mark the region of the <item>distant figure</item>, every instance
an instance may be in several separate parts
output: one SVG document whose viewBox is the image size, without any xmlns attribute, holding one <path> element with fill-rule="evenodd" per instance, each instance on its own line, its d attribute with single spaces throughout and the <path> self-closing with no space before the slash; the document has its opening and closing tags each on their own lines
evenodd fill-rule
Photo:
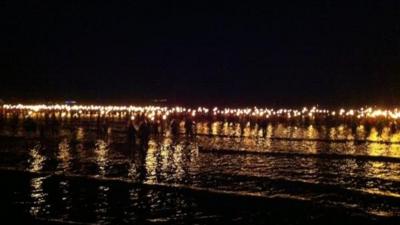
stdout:
<svg viewBox="0 0 400 225">
<path fill-rule="evenodd" d="M 44 140 L 46 135 L 45 134 L 46 127 L 45 122 L 41 122 L 40 124 L 39 122 L 39 138 L 42 140 Z"/>
<path fill-rule="evenodd" d="M 56 114 L 53 114 L 51 120 L 51 127 L 52 135 L 57 135 L 58 133 L 60 124 L 55 115 Z"/>
<path fill-rule="evenodd" d="M 136 169 L 134 176 L 135 176 L 137 182 L 142 182 L 146 179 L 147 175 L 146 163 L 147 147 L 145 146 L 141 146 L 141 150 L 134 153 L 134 160 L 133 164 L 135 165 L 135 169 Z"/>
<path fill-rule="evenodd" d="M 105 118 L 102 123 L 101 130 L 102 134 L 105 136 L 107 136 L 108 132 L 108 126 L 109 128 L 107 120 Z"/>
<path fill-rule="evenodd" d="M 158 121 L 153 121 L 151 124 L 151 132 L 156 136 L 158 136 L 160 134 L 159 129 L 160 122 L 157 120 Z"/>
<path fill-rule="evenodd" d="M 28 117 L 24 120 L 23 125 L 23 126 L 26 132 L 31 133 L 35 133 L 37 129 L 37 125 L 35 121 L 30 117 Z"/>
<path fill-rule="evenodd" d="M 19 120 L 19 115 L 17 113 L 13 113 L 13 114 L 10 121 L 10 126 L 12 133 L 16 133 L 18 128 Z"/>
<path fill-rule="evenodd" d="M 102 120 L 100 115 L 97 115 L 96 122 L 96 126 L 97 136 L 101 136 L 102 128 Z"/>
<path fill-rule="evenodd" d="M 185 131 L 187 136 L 193 136 L 193 122 L 190 118 L 186 118 L 185 123 Z"/>
<path fill-rule="evenodd" d="M 267 129 L 268 121 L 267 123 L 266 119 L 263 119 L 261 120 L 259 125 L 262 132 L 262 136 L 265 138 L 267 134 Z"/>
<path fill-rule="evenodd" d="M 371 132 L 372 128 L 372 126 L 370 122 L 366 122 L 365 126 L 364 124 L 366 134 L 369 136 Z"/>
<path fill-rule="evenodd" d="M 177 136 L 179 135 L 179 124 L 174 118 L 171 123 L 171 134 L 176 137 Z"/>
<path fill-rule="evenodd" d="M 244 135 L 244 130 L 246 126 L 246 121 L 243 119 L 241 119 L 240 122 L 240 136 L 243 137 Z"/>
<path fill-rule="evenodd" d="M 72 140 L 76 140 L 77 136 L 77 132 L 76 131 L 78 126 L 78 122 L 77 117 L 73 115 L 69 120 L 66 124 L 65 122 L 65 129 L 69 131 L 70 136 Z"/>
<path fill-rule="evenodd" d="M 397 132 L 398 128 L 396 122 L 395 124 L 394 122 L 390 124 L 390 130 L 392 134 L 398 133 Z"/>
<path fill-rule="evenodd" d="M 380 135 L 381 135 L 383 131 L 383 130 L 385 127 L 385 122 L 382 120 L 378 120 L 377 125 L 376 123 L 376 128 L 379 136 Z"/>
<path fill-rule="evenodd" d="M 164 135 L 165 127 L 165 122 L 166 121 L 162 120 L 160 121 L 159 122 L 159 126 L 161 136 L 163 133 Z"/>
<path fill-rule="evenodd" d="M 212 136 L 213 131 L 212 133 L 213 130 L 212 127 L 213 121 L 211 120 L 210 119 L 208 123 L 207 121 L 207 124 L 208 136 Z"/>
<path fill-rule="evenodd" d="M 132 121 L 130 121 L 128 127 L 127 132 L 128 130 L 128 142 L 131 146 L 136 144 L 136 137 L 137 133 Z"/>
<path fill-rule="evenodd" d="M 103 138 L 107 137 L 108 129 L 108 121 L 104 118 L 98 117 L 96 122 L 97 132 L 98 137 Z"/>
<path fill-rule="evenodd" d="M 4 125 L 4 117 L 2 111 L 0 111 L 0 130 Z"/>
<path fill-rule="evenodd" d="M 139 129 L 139 135 L 140 143 L 142 146 L 146 146 L 148 143 L 150 136 L 150 128 L 147 121 L 145 120 L 140 124 Z"/>
<path fill-rule="evenodd" d="M 357 134 L 357 125 L 356 121 L 352 121 L 351 124 L 351 131 L 354 136 L 358 135 Z"/>
<path fill-rule="evenodd" d="M 50 125 L 50 120 L 49 115 L 46 111 L 44 119 L 44 125 L 45 129 L 48 129 Z"/>
</svg>

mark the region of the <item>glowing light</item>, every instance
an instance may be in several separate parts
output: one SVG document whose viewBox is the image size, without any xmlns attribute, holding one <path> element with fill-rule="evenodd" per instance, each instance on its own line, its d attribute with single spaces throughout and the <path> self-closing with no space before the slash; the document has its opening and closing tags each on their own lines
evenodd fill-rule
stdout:
<svg viewBox="0 0 400 225">
<path fill-rule="evenodd" d="M 271 119 L 276 118 L 283 118 L 290 119 L 294 117 L 299 117 L 317 119 L 325 116 L 353 118 L 357 120 L 370 119 L 400 120 L 400 112 L 397 108 L 393 109 L 382 109 L 374 107 L 365 107 L 358 109 L 348 109 L 342 108 L 338 110 L 330 110 L 317 107 L 319 106 L 305 107 L 297 109 L 282 108 L 278 109 L 254 107 L 250 108 L 224 108 L 214 107 L 210 109 L 206 107 L 187 108 L 179 106 L 172 107 L 148 106 L 139 106 L 131 105 L 127 106 L 97 105 L 63 105 L 59 104 L 49 105 L 40 104 L 36 105 L 10 104 L 6 104 L 1 107 L 7 111 L 14 111 L 23 112 L 25 117 L 27 115 L 36 117 L 43 113 L 51 113 L 62 118 L 76 117 L 86 117 L 93 115 L 111 118 L 117 118 L 122 117 L 128 114 L 141 115 L 145 115 L 147 119 L 152 120 L 159 118 L 165 120 L 172 116 L 183 116 L 188 115 L 194 117 L 207 115 L 220 116 L 226 116 L 249 119 L 262 117 Z M 131 120 L 135 120 L 135 116 L 130 116 Z"/>
</svg>

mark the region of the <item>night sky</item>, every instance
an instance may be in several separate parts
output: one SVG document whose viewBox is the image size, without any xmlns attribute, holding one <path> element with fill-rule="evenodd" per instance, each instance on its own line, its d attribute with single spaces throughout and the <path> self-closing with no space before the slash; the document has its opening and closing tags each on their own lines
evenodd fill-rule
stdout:
<svg viewBox="0 0 400 225">
<path fill-rule="evenodd" d="M 400 105 L 400 4 L 395 1 L 321 1 L 306 4 L 302 1 L 266 1 L 262 4 L 253 4 L 246 0 L 237 5 L 229 1 L 222 3 L 199 1 L 187 1 L 183 4 L 166 1 L 64 1 L 34 1 L 30 4 L 20 4 L 15 1 L 1 1 L 0 63 L 0 98 L 7 101 L 56 101 L 72 99 L 82 102 L 105 103 L 125 103 L 148 102 L 153 99 L 166 98 L 170 104 L 242 105 L 291 106 L 317 104 L 328 106 L 334 105 L 391 104 Z"/>
</svg>

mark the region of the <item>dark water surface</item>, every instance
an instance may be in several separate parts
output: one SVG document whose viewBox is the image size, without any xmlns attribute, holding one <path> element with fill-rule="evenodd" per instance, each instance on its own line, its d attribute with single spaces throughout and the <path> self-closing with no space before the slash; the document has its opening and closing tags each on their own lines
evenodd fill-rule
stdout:
<svg viewBox="0 0 400 225">
<path fill-rule="evenodd" d="M 285 127 L 278 125 L 268 127 L 268 135 L 264 138 L 249 126 L 242 137 L 238 133 L 240 129 L 231 124 L 198 124 L 196 137 L 172 137 L 168 134 L 151 137 L 148 146 L 131 145 L 127 143 L 123 125 L 115 124 L 109 127 L 106 134 L 100 134 L 90 125 L 80 125 L 72 129 L 61 128 L 58 134 L 40 138 L 35 134 L 24 132 L 22 128 L 12 131 L 6 127 L 2 128 L 0 139 L 0 191 L 3 217 L 28 224 L 227 224 L 400 224 L 400 144 L 391 144 L 367 141 L 354 141 L 354 135 L 342 128 L 327 130 L 310 127 L 304 128 Z M 385 138 L 389 140 L 398 138 L 393 135 Z M 374 131 L 367 135 L 372 141 Z"/>
</svg>

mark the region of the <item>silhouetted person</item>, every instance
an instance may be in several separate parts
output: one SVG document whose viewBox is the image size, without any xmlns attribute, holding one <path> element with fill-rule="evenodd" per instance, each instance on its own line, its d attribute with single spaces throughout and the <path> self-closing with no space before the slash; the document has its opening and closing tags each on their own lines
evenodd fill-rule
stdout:
<svg viewBox="0 0 400 225">
<path fill-rule="evenodd" d="M 367 122 L 364 127 L 365 127 L 365 131 L 368 137 L 370 135 L 372 128 L 372 126 L 370 122 Z"/>
<path fill-rule="evenodd" d="M 107 136 L 108 132 L 108 122 L 104 119 L 102 123 L 101 130 L 101 132 L 103 136 Z"/>
<path fill-rule="evenodd" d="M 45 114 L 43 123 L 44 127 L 45 130 L 49 129 L 50 125 L 50 121 L 49 114 L 46 112 Z"/>
<path fill-rule="evenodd" d="M 2 110 L 0 112 L 0 128 L 1 130 L 4 124 L 4 118 Z"/>
<path fill-rule="evenodd" d="M 150 129 L 147 121 L 144 121 L 140 124 L 138 134 L 139 132 L 139 137 L 141 146 L 147 146 L 150 136 Z"/>
<path fill-rule="evenodd" d="M 351 131 L 354 136 L 358 135 L 357 134 L 357 125 L 356 121 L 352 121 L 351 124 Z"/>
<path fill-rule="evenodd" d="M 57 135 L 58 133 L 60 124 L 55 115 L 56 114 L 53 114 L 51 120 L 51 127 L 52 135 Z"/>
<path fill-rule="evenodd" d="M 96 128 L 97 136 L 99 136 L 99 138 L 102 134 L 102 119 L 100 115 L 97 115 L 96 122 Z"/>
<path fill-rule="evenodd" d="M 14 132 L 14 135 L 17 131 L 19 120 L 19 115 L 17 113 L 13 113 L 13 114 L 10 121 L 10 127 L 13 134 Z"/>
<path fill-rule="evenodd" d="M 397 132 L 398 128 L 397 130 L 397 124 L 393 122 L 393 123 L 390 124 L 390 129 L 392 134 L 398 133 Z"/>
<path fill-rule="evenodd" d="M 35 121 L 30 117 L 29 117 L 25 119 L 23 123 L 24 130 L 29 133 L 35 133 L 37 129 L 37 125 Z"/>
<path fill-rule="evenodd" d="M 147 151 L 146 146 L 141 146 L 141 151 L 136 152 L 135 157 L 135 162 L 137 170 L 137 182 L 142 183 L 144 182 L 147 176 L 146 161 L 146 157 Z"/>
<path fill-rule="evenodd" d="M 157 136 L 159 135 L 159 121 L 153 121 L 151 124 L 151 130 L 154 135 Z"/>
<path fill-rule="evenodd" d="M 377 125 L 376 123 L 376 128 L 379 136 L 380 135 L 381 135 L 383 131 L 384 127 L 385 129 L 385 124 L 383 120 L 378 120 Z"/>
<path fill-rule="evenodd" d="M 41 140 L 45 139 L 45 135 L 46 127 L 45 122 L 41 122 L 40 124 L 39 122 L 39 137 Z"/>
<path fill-rule="evenodd" d="M 184 126 L 185 126 L 185 131 L 187 136 L 193 136 L 193 122 L 190 118 L 186 118 Z"/>
<path fill-rule="evenodd" d="M 213 121 L 211 120 L 210 119 L 208 123 L 207 121 L 208 135 L 208 136 L 212 136 L 212 125 Z"/>
<path fill-rule="evenodd" d="M 137 132 L 134 126 L 132 121 L 130 121 L 128 125 L 128 130 L 127 128 L 128 136 L 128 142 L 130 146 L 132 146 L 136 144 L 136 138 Z"/>
<path fill-rule="evenodd" d="M 264 119 L 261 120 L 259 125 L 261 130 L 262 130 L 262 134 L 265 139 L 267 132 L 267 124 L 268 124 L 266 120 Z"/>
<path fill-rule="evenodd" d="M 244 130 L 246 126 L 246 121 L 243 119 L 241 119 L 240 122 L 240 136 L 243 137 L 244 135 Z"/>
<path fill-rule="evenodd" d="M 134 182 L 141 184 L 143 184 L 146 180 L 147 176 L 146 159 L 146 148 L 145 150 L 143 146 L 141 150 L 134 153 L 134 160 L 133 162 L 135 169 L 133 176 L 134 176 Z M 141 224 L 145 224 L 148 217 L 148 204 L 147 197 L 148 191 L 141 185 L 139 185 L 137 190 L 136 191 L 137 195 L 137 199 L 140 203 L 137 208 L 138 215 L 137 217 L 137 221 Z"/>
<path fill-rule="evenodd" d="M 171 123 L 171 134 L 174 136 L 178 136 L 179 134 L 179 124 L 174 118 Z"/>
</svg>

